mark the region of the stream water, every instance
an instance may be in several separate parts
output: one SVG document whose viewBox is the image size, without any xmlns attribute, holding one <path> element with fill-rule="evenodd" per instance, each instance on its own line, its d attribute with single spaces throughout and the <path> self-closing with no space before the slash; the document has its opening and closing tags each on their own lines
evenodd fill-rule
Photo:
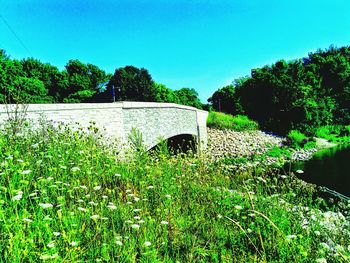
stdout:
<svg viewBox="0 0 350 263">
<path fill-rule="evenodd" d="M 299 169 L 305 172 L 303 173 L 297 173 L 298 177 L 303 180 L 310 183 L 316 184 L 320 186 L 324 186 L 328 188 L 344 195 L 350 198 L 350 145 L 345 146 L 341 146 L 325 149 L 319 152 L 317 152 L 311 160 L 304 162 L 297 162 L 292 164 L 292 170 L 295 171 Z"/>
</svg>

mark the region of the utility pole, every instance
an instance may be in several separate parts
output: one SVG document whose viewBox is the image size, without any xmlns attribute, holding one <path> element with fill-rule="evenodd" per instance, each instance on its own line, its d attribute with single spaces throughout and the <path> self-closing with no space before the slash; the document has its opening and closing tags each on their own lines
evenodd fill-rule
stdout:
<svg viewBox="0 0 350 263">
<path fill-rule="evenodd" d="M 115 102 L 115 88 L 113 84 L 112 86 L 112 90 L 113 102 Z"/>
</svg>

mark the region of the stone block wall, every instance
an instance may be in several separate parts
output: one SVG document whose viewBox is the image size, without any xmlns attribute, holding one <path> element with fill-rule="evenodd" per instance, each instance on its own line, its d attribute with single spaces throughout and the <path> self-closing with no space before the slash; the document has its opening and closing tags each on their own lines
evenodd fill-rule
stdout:
<svg viewBox="0 0 350 263">
<path fill-rule="evenodd" d="M 36 124 L 40 118 L 48 119 L 54 123 L 63 123 L 74 126 L 88 127 L 91 122 L 95 122 L 97 127 L 101 129 L 105 129 L 105 134 L 109 137 L 114 137 L 118 139 L 123 143 L 127 141 L 128 135 L 134 127 L 142 133 L 144 141 L 148 148 L 155 146 L 159 141 L 160 138 L 167 139 L 174 136 L 182 134 L 188 134 L 195 135 L 201 143 L 201 149 L 206 148 L 207 141 L 206 124 L 207 112 L 191 107 L 169 103 L 137 102 L 118 102 L 116 103 L 92 103 L 70 104 L 29 104 L 27 111 L 27 118 Z M 5 105 L 0 105 L 0 124 L 9 118 Z M 11 115 L 11 109 L 14 109 L 14 105 L 8 105 Z"/>
</svg>

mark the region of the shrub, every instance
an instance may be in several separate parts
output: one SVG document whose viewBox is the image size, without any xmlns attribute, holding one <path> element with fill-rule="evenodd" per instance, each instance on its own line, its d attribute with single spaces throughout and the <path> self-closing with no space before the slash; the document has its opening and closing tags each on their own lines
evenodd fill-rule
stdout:
<svg viewBox="0 0 350 263">
<path fill-rule="evenodd" d="M 287 137 L 290 141 L 291 146 L 297 148 L 303 147 L 308 141 L 308 139 L 306 135 L 296 130 L 292 130 L 288 133 Z"/>
<path fill-rule="evenodd" d="M 210 112 L 208 117 L 207 124 L 210 127 L 212 127 L 220 129 L 229 129 L 237 131 L 254 130 L 258 129 L 258 125 L 255 121 L 251 120 L 246 116 L 242 115 L 238 115 L 234 116 L 227 114 L 219 112 L 215 112 L 213 111 L 211 112 Z"/>
</svg>

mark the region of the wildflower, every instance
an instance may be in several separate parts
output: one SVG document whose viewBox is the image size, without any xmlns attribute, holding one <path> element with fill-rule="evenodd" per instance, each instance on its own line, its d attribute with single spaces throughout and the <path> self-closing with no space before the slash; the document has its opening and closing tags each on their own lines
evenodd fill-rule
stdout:
<svg viewBox="0 0 350 263">
<path fill-rule="evenodd" d="M 137 197 L 134 197 L 134 201 L 137 202 L 141 199 Z"/>
<path fill-rule="evenodd" d="M 128 201 L 129 202 L 125 202 L 127 203 L 125 204 L 132 205 L 132 202 Z"/>
<path fill-rule="evenodd" d="M 141 224 L 145 222 L 144 220 L 139 220 L 138 223 Z"/>
<path fill-rule="evenodd" d="M 240 210 L 244 209 L 243 208 L 242 206 L 238 205 L 237 206 L 236 204 L 235 209 Z"/>
<path fill-rule="evenodd" d="M 140 220 L 141 219 L 140 216 L 134 216 L 135 221 L 136 220 Z"/>
<path fill-rule="evenodd" d="M 130 193 L 132 194 L 128 194 L 127 196 L 132 197 L 134 197 L 134 194 Z"/>
<path fill-rule="evenodd" d="M 168 194 L 164 196 L 168 199 L 172 198 L 171 197 L 171 196 L 172 195 Z"/>
<path fill-rule="evenodd" d="M 34 221 L 28 218 L 24 218 L 21 220 L 29 223 L 33 222 Z"/>
<path fill-rule="evenodd" d="M 155 186 L 151 185 L 146 188 L 148 189 L 154 189 L 154 187 Z"/>
<path fill-rule="evenodd" d="M 147 241 L 144 243 L 144 246 L 148 247 L 151 246 L 151 242 Z"/>
<path fill-rule="evenodd" d="M 318 258 L 317 260 L 316 258 L 316 263 L 327 263 L 327 260 L 324 258 Z"/>
<path fill-rule="evenodd" d="M 21 174 L 23 175 L 26 175 L 32 172 L 30 171 L 32 170 L 25 170 L 24 171 L 23 170 Z"/>
<path fill-rule="evenodd" d="M 87 189 L 87 186 L 83 185 L 82 185 L 79 187 L 85 190 Z"/>
<path fill-rule="evenodd" d="M 139 212 L 143 209 L 136 209 L 132 210 L 135 212 Z"/>
<path fill-rule="evenodd" d="M 114 205 L 109 205 L 106 207 L 112 210 L 114 210 L 118 208 Z"/>
<path fill-rule="evenodd" d="M 121 174 L 116 173 L 115 176 L 117 177 L 121 177 Z"/>
<path fill-rule="evenodd" d="M 89 197 L 92 195 L 88 194 L 84 196 L 87 198 L 91 198 Z"/>
<path fill-rule="evenodd" d="M 80 207 L 78 207 L 78 210 L 85 212 L 87 212 L 87 209 Z"/>
<path fill-rule="evenodd" d="M 220 220 L 223 216 L 221 214 L 218 214 L 217 216 Z"/>
<path fill-rule="evenodd" d="M 53 177 L 49 177 L 45 179 L 48 181 L 50 181 L 54 179 Z"/>
<path fill-rule="evenodd" d="M 72 166 L 71 171 L 74 172 L 80 171 L 80 168 L 78 167 L 73 167 Z"/>
<path fill-rule="evenodd" d="M 74 247 L 78 245 L 78 242 L 74 241 L 73 241 L 69 244 L 73 247 Z"/>
<path fill-rule="evenodd" d="M 258 180 L 264 183 L 268 182 L 264 179 L 265 178 L 260 177 L 257 177 Z"/>
<path fill-rule="evenodd" d="M 43 204 L 45 203 L 39 203 L 39 206 L 43 208 L 44 209 L 52 208 L 53 206 L 53 205 L 49 203 Z"/>
<path fill-rule="evenodd" d="M 95 186 L 93 189 L 96 191 L 100 190 L 101 188 L 101 186 Z"/>
<path fill-rule="evenodd" d="M 296 170 L 296 173 L 301 174 L 305 172 L 302 170 Z"/>
<path fill-rule="evenodd" d="M 101 197 L 104 199 L 108 199 L 108 196 L 104 195 Z"/>
<path fill-rule="evenodd" d="M 51 221 L 52 219 L 50 216 L 46 215 L 43 220 L 46 221 Z"/>
<path fill-rule="evenodd" d="M 129 193 L 133 192 L 129 189 L 128 189 L 124 192 Z"/>
<path fill-rule="evenodd" d="M 119 240 L 117 240 L 116 243 L 118 246 L 122 246 L 124 244 Z"/>
<path fill-rule="evenodd" d="M 100 216 L 95 214 L 96 215 L 90 216 L 90 218 L 95 220 L 96 219 L 100 218 Z"/>
<path fill-rule="evenodd" d="M 80 199 L 76 202 L 80 203 L 84 203 L 84 200 Z"/>
<path fill-rule="evenodd" d="M 11 200 L 13 201 L 17 201 L 21 200 L 23 196 L 23 192 L 19 191 L 17 194 L 18 195 L 13 196 Z"/>
<path fill-rule="evenodd" d="M 134 223 L 130 220 L 126 220 L 125 223 L 131 224 Z"/>
<path fill-rule="evenodd" d="M 51 242 L 46 245 L 48 246 L 46 247 L 51 248 L 55 247 L 55 241 L 51 241 Z"/>
<path fill-rule="evenodd" d="M 101 220 L 108 220 L 110 219 L 106 217 L 102 217 Z"/>
<path fill-rule="evenodd" d="M 96 203 L 92 201 L 90 201 L 89 204 L 92 205 L 96 205 Z"/>
<path fill-rule="evenodd" d="M 170 223 L 167 221 L 161 221 L 160 223 L 163 225 L 168 225 Z"/>
<path fill-rule="evenodd" d="M 297 237 L 296 235 L 288 235 L 287 234 L 286 239 L 289 240 L 293 239 Z"/>
<path fill-rule="evenodd" d="M 140 227 L 141 226 L 137 224 L 133 224 L 130 226 L 134 229 L 139 229 Z"/>
<path fill-rule="evenodd" d="M 61 235 L 61 233 L 59 232 L 53 232 L 53 235 L 56 236 L 56 237 Z"/>
</svg>

